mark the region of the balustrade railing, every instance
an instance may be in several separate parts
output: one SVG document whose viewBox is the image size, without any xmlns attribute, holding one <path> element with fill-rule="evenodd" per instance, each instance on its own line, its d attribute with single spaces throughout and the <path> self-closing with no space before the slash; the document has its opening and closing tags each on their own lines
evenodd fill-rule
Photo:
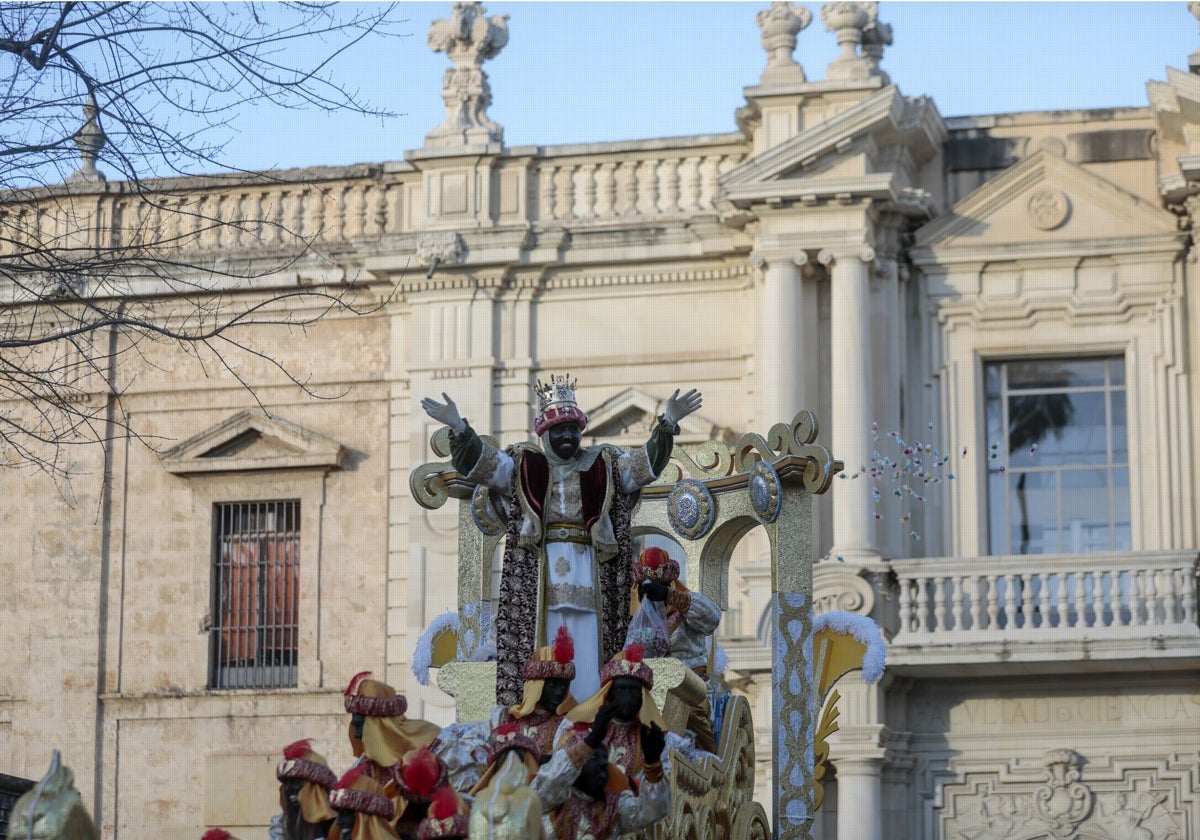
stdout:
<svg viewBox="0 0 1200 840">
<path fill-rule="evenodd" d="M 628 156 L 586 160 L 557 160 L 550 158 L 541 161 L 537 170 L 539 218 L 543 222 L 565 222 L 615 220 L 619 218 L 684 215 L 714 210 L 719 178 L 742 161 L 744 154 L 705 149 L 697 149 L 650 158 Z"/>
<path fill-rule="evenodd" d="M 974 559 L 940 558 L 892 562 L 898 583 L 899 628 L 895 643 L 904 643 L 903 637 L 927 637 L 941 633 L 978 633 L 1009 636 L 1058 630 L 1069 631 L 1175 627 L 1189 634 L 1197 630 L 1197 554 L 1156 552 L 1106 555 L 1074 555 L 991 557 Z"/>
<path fill-rule="evenodd" d="M 187 190 L 183 183 L 170 192 L 120 193 L 52 197 L 0 209 L 0 214 L 11 239 L 6 250 L 11 251 L 26 243 L 46 247 L 92 247 L 100 251 L 144 246 L 177 251 L 239 253 L 260 250 L 295 250 L 300 246 L 345 242 L 357 239 L 401 232 L 401 183 L 362 178 L 338 182 L 285 182 L 233 188 Z"/>
</svg>

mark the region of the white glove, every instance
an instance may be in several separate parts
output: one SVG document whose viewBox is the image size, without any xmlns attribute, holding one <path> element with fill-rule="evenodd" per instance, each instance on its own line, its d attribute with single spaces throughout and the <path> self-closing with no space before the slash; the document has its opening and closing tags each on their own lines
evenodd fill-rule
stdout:
<svg viewBox="0 0 1200 840">
<path fill-rule="evenodd" d="M 680 397 L 680 390 L 676 389 L 672 396 L 667 401 L 663 416 L 665 420 L 673 425 L 677 425 L 679 421 L 698 410 L 702 404 L 702 395 L 696 389 L 692 389 Z"/>
<path fill-rule="evenodd" d="M 465 429 L 466 424 L 459 414 L 456 404 L 444 391 L 442 396 L 446 400 L 445 405 L 433 398 L 425 398 L 421 400 L 421 406 L 427 415 L 449 427 L 454 433 L 460 433 Z"/>
</svg>

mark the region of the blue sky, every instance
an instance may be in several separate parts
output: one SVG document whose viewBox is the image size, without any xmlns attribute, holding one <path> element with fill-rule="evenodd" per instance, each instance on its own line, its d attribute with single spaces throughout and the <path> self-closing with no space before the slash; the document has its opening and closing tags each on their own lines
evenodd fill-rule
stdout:
<svg viewBox="0 0 1200 840">
<path fill-rule="evenodd" d="M 512 2 L 486 4 L 489 14 L 508 14 L 510 42 L 486 67 L 493 91 L 492 119 L 504 126 L 506 145 L 543 145 L 727 132 L 735 130 L 734 110 L 744 103 L 742 88 L 756 83 L 766 59 L 754 17 L 768 3 L 610 3 Z M 886 51 L 883 66 L 906 95 L 931 95 L 944 116 L 1033 110 L 1146 106 L 1145 82 L 1165 78 L 1165 65 L 1186 69 L 1189 54 L 1200 45 L 1200 26 L 1183 3 L 1110 3 L 882 2 L 879 19 L 894 25 L 895 44 Z M 384 119 L 300 112 L 257 112 L 238 121 L 225 158 L 249 169 L 399 160 L 442 120 L 441 76 L 450 61 L 425 46 L 430 21 L 449 14 L 451 3 L 400 3 L 404 37 L 369 46 L 336 68 L 349 86 L 397 116 Z M 819 80 L 837 51 L 834 35 L 824 30 L 817 2 L 812 2 L 813 23 L 800 34 L 795 55 L 811 80 Z"/>
</svg>

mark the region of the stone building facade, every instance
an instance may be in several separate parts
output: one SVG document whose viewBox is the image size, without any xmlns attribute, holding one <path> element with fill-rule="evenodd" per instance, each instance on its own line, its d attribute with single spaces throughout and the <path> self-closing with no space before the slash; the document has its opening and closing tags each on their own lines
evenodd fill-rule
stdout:
<svg viewBox="0 0 1200 840">
<path fill-rule="evenodd" d="M 120 371 L 123 407 L 146 438 L 75 450 L 72 481 L 2 472 L 5 600 L 0 672 L 0 772 L 36 778 L 60 747 L 106 838 L 184 840 L 215 824 L 260 839 L 278 806 L 272 769 L 281 745 L 308 735 L 339 769 L 350 763 L 340 693 L 353 673 L 370 668 L 410 695 L 410 714 L 448 723 L 450 700 L 412 678 L 413 644 L 430 621 L 455 605 L 453 511 L 423 511 L 409 498 L 408 473 L 431 456 L 421 396 L 450 392 L 477 429 L 507 442 L 529 434 L 532 383 L 542 371 L 576 374 L 594 439 L 636 442 L 676 385 L 700 387 L 706 404 L 683 428 L 683 445 L 760 430 L 812 407 L 847 474 L 816 508 L 818 606 L 873 615 L 889 640 L 889 672 L 880 686 L 845 685 L 826 801 L 812 832 L 817 839 L 1200 838 L 1200 638 L 1196 591 L 1200 340 L 1193 216 L 1200 210 L 1200 65 L 1148 84 L 1149 107 L 945 118 L 928 98 L 905 95 L 880 64 L 892 33 L 870 3 L 827 3 L 819 15 L 843 50 L 816 81 L 791 56 L 810 11 L 778 2 L 757 14 L 767 61 L 730 134 L 570 146 L 508 147 L 486 111 L 491 95 L 482 66 L 508 39 L 504 23 L 465 3 L 430 31 L 430 44 L 455 62 L 444 80 L 448 119 L 399 162 L 282 172 L 238 189 L 202 178 L 174 185 L 236 219 L 262 212 L 315 244 L 275 286 L 352 287 L 371 314 L 330 316 L 304 333 L 264 327 L 254 344 L 302 375 L 316 399 L 257 356 L 231 349 L 229 364 L 254 387 L 257 401 L 213 360 L 156 344 Z M 766 547 L 751 532 L 729 572 L 723 639 L 732 679 L 752 696 L 769 757 Z M 237 618 L 213 593 L 222 575 L 258 600 L 281 599 L 291 635 L 284 644 L 220 633 Z M 114 183 L 73 192 L 93 221 L 79 236 L 118 236 L 131 199 Z M 196 252 L 259 253 L 287 245 L 228 227 L 195 236 Z M 270 658 L 247 667 L 245 645 Z M 259 578 L 236 564 L 252 553 Z"/>
</svg>

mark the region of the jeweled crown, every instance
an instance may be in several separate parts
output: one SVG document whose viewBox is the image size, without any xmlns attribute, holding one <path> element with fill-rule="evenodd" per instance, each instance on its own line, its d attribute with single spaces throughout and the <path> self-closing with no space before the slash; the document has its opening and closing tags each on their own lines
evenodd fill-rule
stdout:
<svg viewBox="0 0 1200 840">
<path fill-rule="evenodd" d="M 577 384 L 577 380 L 569 378 L 569 374 L 550 376 L 549 382 L 543 383 L 539 378 L 534 389 L 538 399 L 538 413 L 542 414 L 551 409 L 568 405 L 577 406 L 575 391 Z"/>
</svg>

